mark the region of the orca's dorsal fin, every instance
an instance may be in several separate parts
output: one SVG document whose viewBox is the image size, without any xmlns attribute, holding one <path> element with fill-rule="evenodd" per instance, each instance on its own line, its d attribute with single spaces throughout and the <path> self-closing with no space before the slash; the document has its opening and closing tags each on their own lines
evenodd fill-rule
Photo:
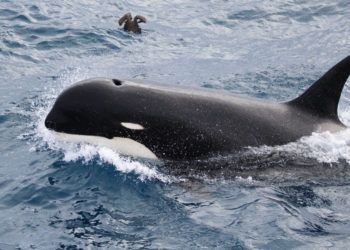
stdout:
<svg viewBox="0 0 350 250">
<path fill-rule="evenodd" d="M 345 84 L 350 73 L 350 56 L 348 56 L 334 66 L 310 87 L 301 95 L 287 104 L 289 104 L 305 110 L 314 114 L 321 117 L 325 118 L 338 120 L 338 105 L 342 90 Z"/>
</svg>

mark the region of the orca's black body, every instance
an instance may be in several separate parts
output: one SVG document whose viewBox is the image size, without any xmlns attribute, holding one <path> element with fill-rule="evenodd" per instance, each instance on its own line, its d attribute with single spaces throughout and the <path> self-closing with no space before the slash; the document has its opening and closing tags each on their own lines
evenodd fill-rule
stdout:
<svg viewBox="0 0 350 250">
<path fill-rule="evenodd" d="M 337 131 L 346 127 L 338 120 L 337 108 L 343 87 L 350 73 L 350 57 L 347 57 L 332 68 L 299 97 L 289 102 L 283 103 L 273 103 L 260 100 L 217 94 L 203 90 L 177 89 L 169 86 L 149 85 L 111 79 L 92 79 L 80 82 L 67 89 L 59 96 L 45 121 L 46 127 L 53 130 L 70 134 L 91 135 L 100 136 L 108 138 L 118 137 L 129 138 L 144 145 L 160 158 L 173 160 L 196 159 L 237 151 L 249 146 L 272 145 L 281 145 L 298 139 L 315 131 Z M 121 123 L 139 124 L 144 129 L 130 129 Z"/>
</svg>

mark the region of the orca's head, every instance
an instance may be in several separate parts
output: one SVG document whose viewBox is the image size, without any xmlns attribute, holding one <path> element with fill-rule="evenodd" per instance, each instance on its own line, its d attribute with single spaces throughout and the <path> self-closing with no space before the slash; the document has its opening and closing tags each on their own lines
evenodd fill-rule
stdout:
<svg viewBox="0 0 350 250">
<path fill-rule="evenodd" d="M 143 129 L 143 125 L 139 124 L 140 110 L 135 104 L 135 93 L 124 87 L 122 81 L 115 79 L 96 78 L 78 82 L 60 94 L 51 110 L 45 120 L 45 126 L 49 129 L 56 131 L 70 134 L 89 135 L 102 136 L 108 138 L 117 137 L 115 136 L 131 137 L 131 134 Z"/>
</svg>

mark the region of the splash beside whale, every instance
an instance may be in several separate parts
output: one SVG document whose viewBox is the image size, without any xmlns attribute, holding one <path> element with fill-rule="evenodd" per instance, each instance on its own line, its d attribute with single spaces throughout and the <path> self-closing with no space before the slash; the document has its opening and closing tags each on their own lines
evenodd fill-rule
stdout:
<svg viewBox="0 0 350 250">
<path fill-rule="evenodd" d="M 313 132 L 330 131 L 334 132 L 347 128 L 339 121 L 337 109 L 342 90 L 350 73 L 350 55 L 334 66 L 301 95 L 294 100 L 282 103 L 275 103 L 257 99 L 252 99 L 222 94 L 196 89 L 182 89 L 164 85 L 136 83 L 138 82 L 102 78 L 90 79 L 76 83 L 61 93 L 46 118 L 45 123 L 46 127 L 57 132 L 64 133 L 65 138 L 74 137 L 77 141 L 81 140 L 91 143 L 98 141 L 109 145 L 122 153 L 149 158 L 156 158 L 174 160 L 186 160 L 206 158 L 217 155 L 235 152 L 250 146 L 271 145 L 282 145 L 296 140 Z"/>
</svg>

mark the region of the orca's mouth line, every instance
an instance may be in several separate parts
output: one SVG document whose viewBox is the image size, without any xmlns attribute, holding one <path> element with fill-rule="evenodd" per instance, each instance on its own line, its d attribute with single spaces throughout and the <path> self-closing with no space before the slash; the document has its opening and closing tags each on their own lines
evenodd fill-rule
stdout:
<svg viewBox="0 0 350 250">
<path fill-rule="evenodd" d="M 51 121 L 46 119 L 45 121 L 45 125 L 48 129 L 55 130 L 57 126 L 55 122 Z"/>
</svg>

